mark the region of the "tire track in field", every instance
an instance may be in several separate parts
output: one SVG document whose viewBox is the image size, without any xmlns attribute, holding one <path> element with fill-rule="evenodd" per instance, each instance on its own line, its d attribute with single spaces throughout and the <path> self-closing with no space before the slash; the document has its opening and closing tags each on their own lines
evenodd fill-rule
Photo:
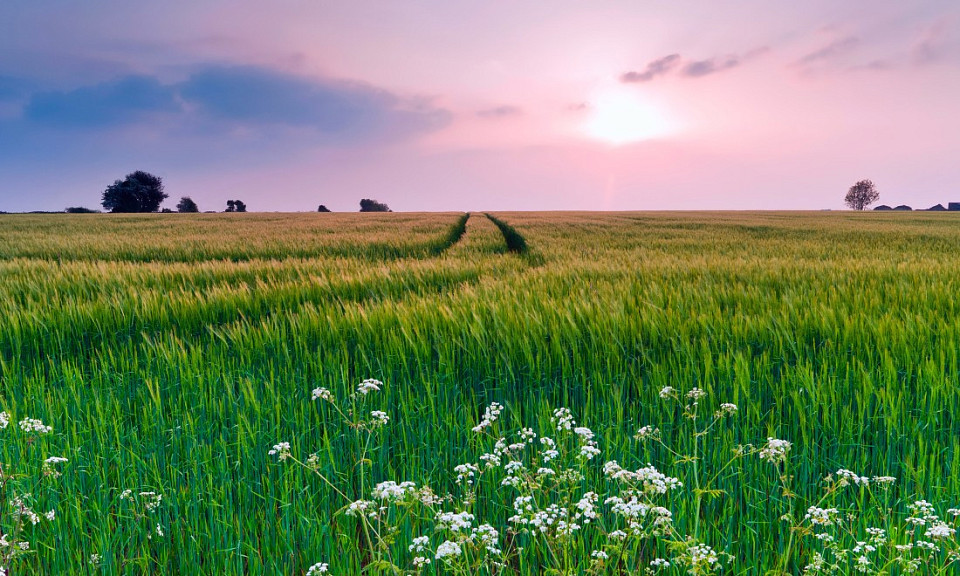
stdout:
<svg viewBox="0 0 960 576">
<path fill-rule="evenodd" d="M 485 213 L 486 217 L 497 226 L 504 238 L 508 251 L 522 255 L 527 253 L 529 248 L 524 237 L 512 226 L 488 213 Z"/>
<path fill-rule="evenodd" d="M 449 249 L 462 239 L 466 232 L 467 222 L 472 213 L 466 212 L 449 228 L 447 232 L 433 248 L 433 255 L 439 255 Z"/>
</svg>

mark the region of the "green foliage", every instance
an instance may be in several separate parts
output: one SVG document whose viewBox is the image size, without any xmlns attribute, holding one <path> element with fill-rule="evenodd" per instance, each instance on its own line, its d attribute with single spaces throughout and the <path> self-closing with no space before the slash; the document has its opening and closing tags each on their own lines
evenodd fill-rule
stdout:
<svg viewBox="0 0 960 576">
<path fill-rule="evenodd" d="M 391 211 L 387 204 L 371 199 L 362 199 L 360 202 L 360 212 L 389 212 Z"/>
<path fill-rule="evenodd" d="M 121 213 L 158 212 L 161 203 L 168 197 L 164 190 L 161 178 L 143 171 L 136 171 L 127 175 L 124 180 L 117 180 L 104 191 L 102 198 L 102 205 L 105 209 L 115 213 Z"/>
<path fill-rule="evenodd" d="M 198 205 L 188 196 L 183 196 L 176 207 L 178 212 L 183 213 L 199 213 L 200 211 Z"/>
<path fill-rule="evenodd" d="M 787 509 L 797 517 L 823 494 L 824 478 L 840 469 L 899 478 L 885 496 L 895 511 L 920 498 L 957 508 L 960 485 L 960 306 L 958 299 L 960 224 L 951 213 L 871 214 L 755 213 L 654 214 L 536 213 L 494 214 L 521 234 L 539 261 L 509 254 L 502 232 L 488 218 L 471 216 L 460 240 L 437 252 L 463 214 L 267 214 L 78 218 L 67 215 L 0 215 L 0 411 L 40 418 L 55 429 L 57 453 L 70 459 L 57 486 L 57 522 L 39 525 L 17 574 L 87 573 L 90 554 L 101 554 L 104 574 L 301 574 L 316 562 L 329 562 L 331 574 L 357 574 L 368 556 L 355 522 L 338 513 L 345 501 L 309 471 L 273 464 L 266 451 L 280 440 L 323 455 L 324 473 L 339 480 L 355 478 L 345 455 L 359 453 L 355 435 L 332 423 L 328 405 L 309 401 L 311 389 L 322 386 L 344 399 L 364 377 L 382 379 L 391 432 L 375 436 L 364 454 L 363 471 L 375 480 L 413 480 L 443 492 L 457 489 L 451 469 L 484 453 L 471 432 L 492 400 L 510 407 L 524 426 L 547 429 L 555 407 L 569 406 L 582 424 L 596 430 L 599 450 L 680 469 L 690 468 L 657 444 L 639 446 L 633 438 L 639 426 L 656 423 L 664 435 L 679 439 L 682 411 L 664 412 L 659 390 L 697 386 L 740 407 L 733 426 L 696 449 L 703 470 L 721 470 L 733 447 L 770 436 L 791 440 L 790 493 L 775 489 L 780 475 L 755 457 L 728 469 L 703 489 L 699 514 L 693 505 L 673 508 L 677 528 L 687 534 L 695 519 L 700 540 L 736 557 L 729 573 L 759 575 L 778 568 L 796 524 L 781 519 Z M 149 524 L 117 499 L 128 486 L 163 494 L 163 505 Z M 833 552 L 797 536 L 784 571 L 795 574 L 819 551 L 831 562 Z M 880 520 L 865 514 L 843 525 L 846 540 Z M 20 461 L 22 445 L 2 443 L 0 461 L 7 470 Z M 487 518 L 503 526 L 512 510 L 492 507 Z M 409 545 L 413 531 L 403 527 L 393 536 L 398 547 Z M 148 539 L 144 529 L 162 522 L 165 538 Z M 489 485 L 477 497 L 493 501 Z"/>
</svg>

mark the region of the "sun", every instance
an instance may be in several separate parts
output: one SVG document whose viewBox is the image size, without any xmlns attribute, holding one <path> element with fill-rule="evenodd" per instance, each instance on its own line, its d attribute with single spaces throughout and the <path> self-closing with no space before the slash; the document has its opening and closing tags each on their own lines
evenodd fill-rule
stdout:
<svg viewBox="0 0 960 576">
<path fill-rule="evenodd" d="M 674 130 L 673 123 L 666 113 L 655 106 L 642 100 L 632 91 L 616 90 L 601 93 L 593 99 L 588 117 L 582 126 L 584 134 L 588 137 L 614 145 L 620 145 L 658 138 L 666 135 Z"/>
</svg>

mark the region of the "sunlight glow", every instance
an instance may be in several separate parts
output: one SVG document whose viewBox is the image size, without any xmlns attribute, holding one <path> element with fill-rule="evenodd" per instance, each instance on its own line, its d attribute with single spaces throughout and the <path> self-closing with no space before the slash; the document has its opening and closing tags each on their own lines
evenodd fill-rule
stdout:
<svg viewBox="0 0 960 576">
<path fill-rule="evenodd" d="M 593 99 L 590 114 L 583 126 L 584 134 L 591 138 L 615 145 L 619 145 L 662 137 L 674 131 L 673 123 L 663 110 L 643 101 L 632 91 L 616 90 L 602 93 Z"/>
</svg>

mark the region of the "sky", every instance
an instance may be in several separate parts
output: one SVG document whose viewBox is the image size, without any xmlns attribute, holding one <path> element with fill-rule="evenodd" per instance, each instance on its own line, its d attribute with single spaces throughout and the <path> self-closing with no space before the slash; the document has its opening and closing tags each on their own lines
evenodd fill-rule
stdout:
<svg viewBox="0 0 960 576">
<path fill-rule="evenodd" d="M 68 206 L 98 207 L 104 188 L 133 170 L 145 170 L 163 178 L 170 208 L 189 195 L 205 210 L 224 210 L 228 199 L 242 199 L 252 211 L 314 211 L 320 203 L 335 211 L 356 211 L 361 198 L 378 198 L 397 211 L 532 210 L 841 209 L 846 189 L 861 178 L 875 181 L 882 203 L 923 208 L 960 199 L 960 4 L 954 0 L 547 0 L 523 2 L 496 0 L 3 0 L 0 4 L 0 211 L 61 210 Z"/>
</svg>

